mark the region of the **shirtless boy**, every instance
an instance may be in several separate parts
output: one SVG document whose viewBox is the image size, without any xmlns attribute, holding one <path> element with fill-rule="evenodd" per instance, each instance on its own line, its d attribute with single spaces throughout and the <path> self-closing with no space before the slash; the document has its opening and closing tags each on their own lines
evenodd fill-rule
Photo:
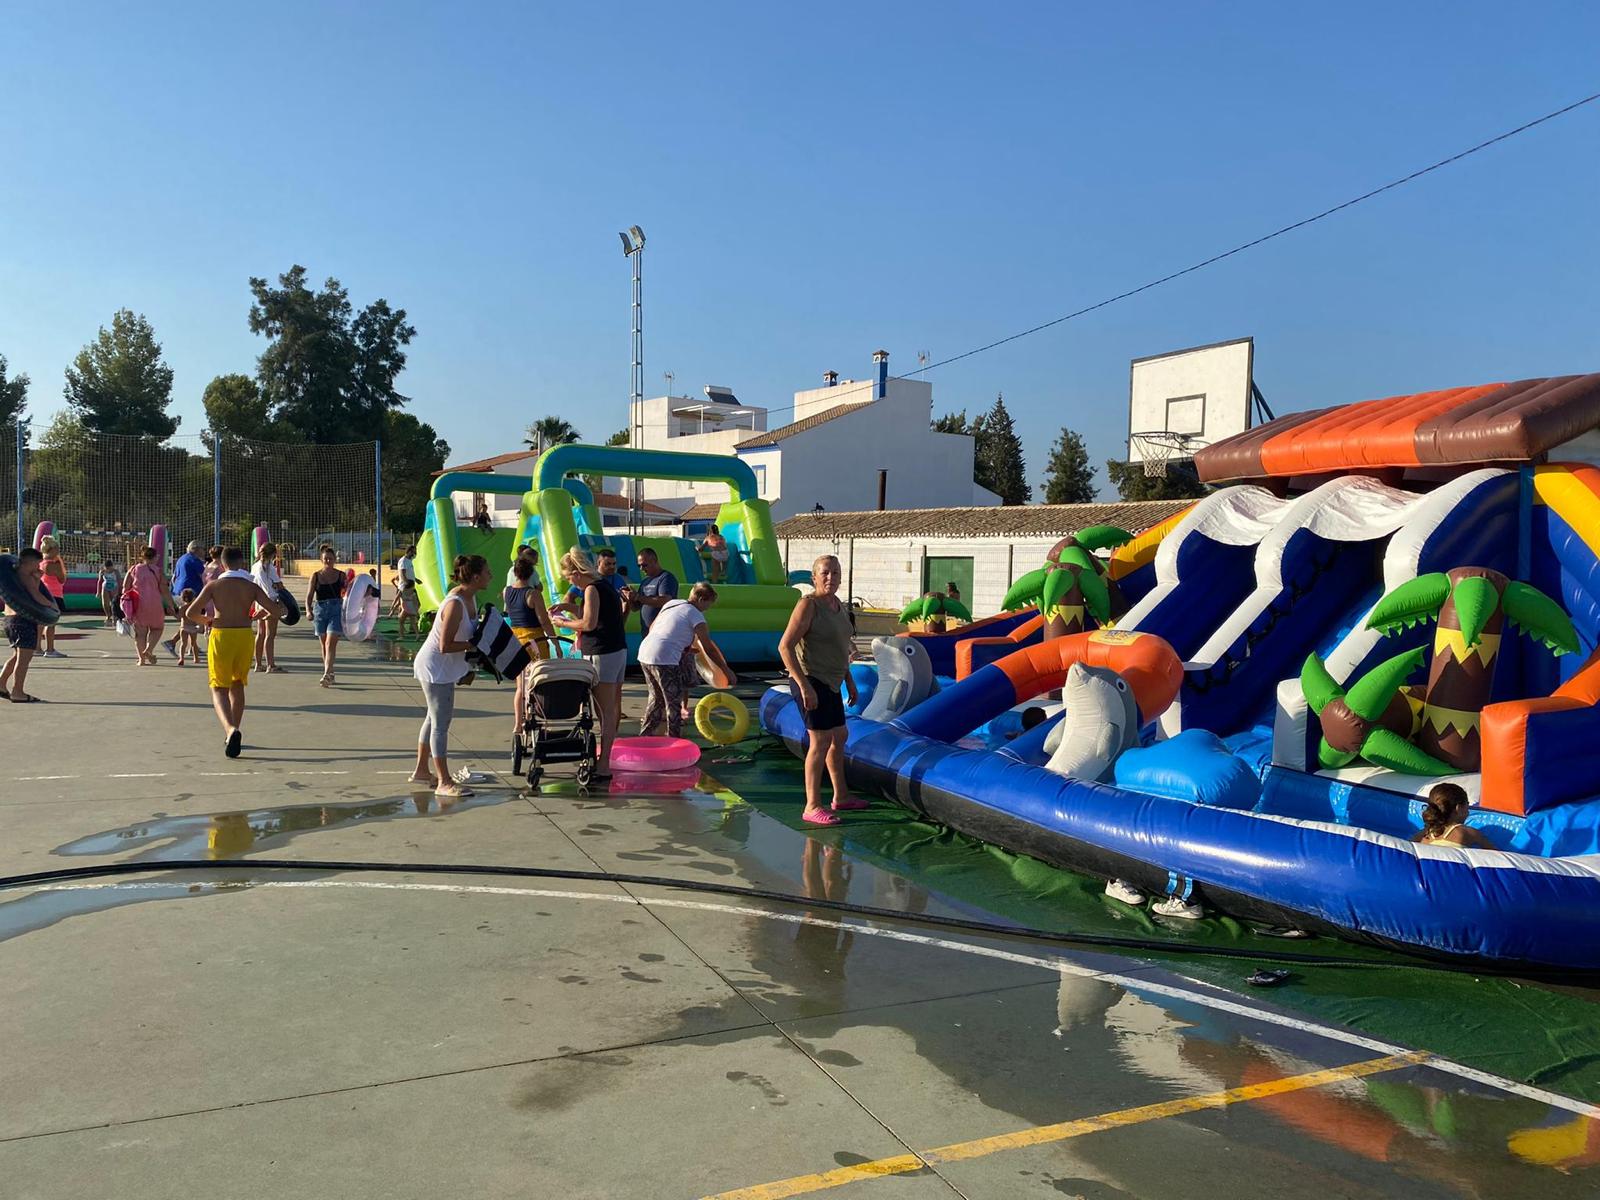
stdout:
<svg viewBox="0 0 1600 1200">
<path fill-rule="evenodd" d="M 252 608 L 258 608 L 280 619 L 285 615 L 285 607 L 260 587 L 244 567 L 245 552 L 236 546 L 223 550 L 224 574 L 206 584 L 182 614 L 182 620 L 210 626 L 207 660 L 214 707 L 226 733 L 225 753 L 228 758 L 238 758 L 242 743 L 241 725 L 245 706 L 245 687 L 253 658 L 255 634 L 252 624 Z"/>
</svg>

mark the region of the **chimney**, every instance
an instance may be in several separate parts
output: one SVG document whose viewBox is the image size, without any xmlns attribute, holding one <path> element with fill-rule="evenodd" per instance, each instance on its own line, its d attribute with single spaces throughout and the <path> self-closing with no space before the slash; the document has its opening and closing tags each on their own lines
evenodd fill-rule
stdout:
<svg viewBox="0 0 1600 1200">
<path fill-rule="evenodd" d="M 872 356 L 876 369 L 876 380 L 875 399 L 882 399 L 886 397 L 889 352 L 885 350 L 877 350 Z"/>
<path fill-rule="evenodd" d="M 837 371 L 829 370 L 824 373 L 823 379 L 825 387 L 833 387 L 837 385 L 839 376 Z"/>
</svg>

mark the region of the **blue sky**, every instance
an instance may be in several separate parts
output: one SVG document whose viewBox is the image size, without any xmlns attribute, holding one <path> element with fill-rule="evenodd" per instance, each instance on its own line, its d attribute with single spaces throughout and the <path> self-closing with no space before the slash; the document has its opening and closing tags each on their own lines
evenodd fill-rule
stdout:
<svg viewBox="0 0 1600 1200">
<path fill-rule="evenodd" d="M 560 411 L 596 440 L 626 423 L 629 280 L 615 230 L 637 222 L 646 229 L 646 392 L 721 384 L 777 408 L 830 368 L 861 378 L 881 345 L 899 373 L 1049 319 L 1325 207 L 1600 88 L 1600 6 L 1589 4 L 710 5 L 582 6 L 275 3 L 267 6 L 9 5 L 0 86 L 0 353 L 32 377 L 35 414 L 58 408 L 63 366 L 120 305 L 149 315 L 172 363 L 183 433 L 201 428 L 200 391 L 215 373 L 251 370 L 262 343 L 247 331 L 248 279 L 299 264 L 343 280 L 358 303 L 380 295 L 406 308 L 419 330 L 401 386 L 462 460 L 514 448 L 529 418 Z M 1600 103 L 1417 183 L 1174 284 L 933 374 L 937 409 L 983 409 L 1002 390 L 1021 428 L 1035 484 L 1059 426 L 1081 429 L 1097 462 L 1124 449 L 1129 358 L 1244 335 L 1256 337 L 1256 380 L 1279 411 L 1454 384 L 1600 369 L 1595 284 L 1600 247 Z"/>
</svg>

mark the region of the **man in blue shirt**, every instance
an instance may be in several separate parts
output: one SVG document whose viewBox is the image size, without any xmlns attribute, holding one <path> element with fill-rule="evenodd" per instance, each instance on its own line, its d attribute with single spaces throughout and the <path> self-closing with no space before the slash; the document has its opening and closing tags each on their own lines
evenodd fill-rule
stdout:
<svg viewBox="0 0 1600 1200">
<path fill-rule="evenodd" d="M 672 573 L 662 568 L 655 550 L 647 548 L 639 552 L 637 561 L 644 579 L 633 591 L 633 606 L 639 610 L 642 629 L 648 631 L 657 611 L 678 595 L 678 581 Z"/>
<path fill-rule="evenodd" d="M 204 560 L 199 556 L 203 546 L 197 541 L 190 541 L 186 548 L 186 553 L 179 558 L 175 564 L 172 579 L 172 592 L 174 599 L 181 599 L 184 590 L 192 590 L 197 596 L 204 586 Z M 177 634 L 163 645 L 173 657 L 177 657 L 177 642 L 182 630 L 182 623 L 180 619 Z"/>
</svg>

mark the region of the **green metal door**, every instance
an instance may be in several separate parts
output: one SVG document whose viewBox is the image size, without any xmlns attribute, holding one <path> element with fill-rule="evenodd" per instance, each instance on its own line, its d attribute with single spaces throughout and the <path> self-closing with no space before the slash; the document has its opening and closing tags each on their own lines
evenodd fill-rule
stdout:
<svg viewBox="0 0 1600 1200">
<path fill-rule="evenodd" d="M 954 582 L 959 591 L 961 601 L 970 608 L 973 596 L 974 560 L 971 556 L 929 556 L 924 559 L 923 592 L 934 591 L 944 594 L 949 584 Z"/>
</svg>

